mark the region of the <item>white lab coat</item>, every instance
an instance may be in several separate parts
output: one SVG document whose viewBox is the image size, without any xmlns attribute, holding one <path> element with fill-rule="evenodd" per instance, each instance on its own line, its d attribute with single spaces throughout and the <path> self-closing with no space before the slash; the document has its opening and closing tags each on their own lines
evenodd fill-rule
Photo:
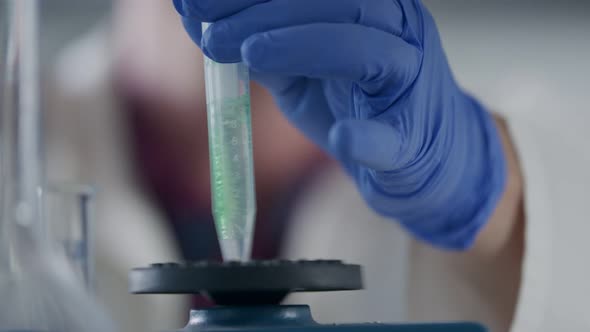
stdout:
<svg viewBox="0 0 590 332">
<path fill-rule="evenodd" d="M 590 69 L 583 61 L 590 58 L 590 48 L 587 44 L 586 23 L 577 21 L 582 29 L 572 29 L 564 40 L 550 25 L 542 39 L 535 41 L 533 31 L 544 28 L 533 22 L 517 36 L 508 28 L 509 22 L 499 27 L 484 20 L 466 29 L 461 22 L 442 16 L 441 27 L 449 57 L 460 81 L 488 105 L 502 112 L 508 121 L 524 173 L 526 184 L 526 245 L 518 304 L 511 332 L 582 331 L 590 329 L 590 317 L 584 313 L 590 291 L 590 266 L 583 257 L 590 249 L 590 224 L 586 222 L 590 179 L 590 155 L 586 145 L 589 135 L 585 130 L 590 116 L 585 88 Z M 59 86 L 70 92 L 51 116 L 49 147 L 50 172 L 52 179 L 81 180 L 97 183 L 102 193 L 98 219 L 98 294 L 128 331 L 142 331 L 175 328 L 183 324 L 185 298 L 134 297 L 125 294 L 128 268 L 177 258 L 170 236 L 165 230 L 127 168 L 128 154 L 125 149 L 125 137 L 117 119 L 118 113 L 106 86 L 108 62 L 101 69 L 91 73 L 85 70 L 87 63 L 96 63 L 108 58 L 98 37 L 86 41 L 67 51 L 62 59 L 69 66 L 58 73 Z M 508 322 L 497 321 L 475 289 L 461 283 L 456 271 L 437 263 L 437 252 L 424 250 L 409 238 L 393 223 L 378 217 L 367 209 L 348 179 L 338 170 L 320 177 L 299 202 L 285 247 L 287 257 L 322 258 L 337 258 L 364 265 L 367 290 L 360 292 L 292 296 L 290 301 L 310 303 L 318 320 L 323 322 L 375 321 L 476 319 L 487 323 L 495 330 L 507 329 Z M 88 127 L 78 128 L 62 128 L 64 116 L 81 116 Z M 87 77 L 70 77 L 67 72 L 84 73 Z M 521 39 L 529 41 L 528 47 L 517 48 Z M 504 43 L 515 46 L 508 53 Z M 551 41 L 552 48 L 545 47 L 547 39 Z M 408 310 L 410 299 L 415 305 Z M 81 158 L 73 158 L 76 152 Z"/>
</svg>

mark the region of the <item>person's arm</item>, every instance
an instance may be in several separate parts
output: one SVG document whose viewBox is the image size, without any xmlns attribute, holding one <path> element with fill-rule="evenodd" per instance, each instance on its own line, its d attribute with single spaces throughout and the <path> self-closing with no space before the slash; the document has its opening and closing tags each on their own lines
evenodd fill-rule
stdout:
<svg viewBox="0 0 590 332">
<path fill-rule="evenodd" d="M 369 206 L 380 215 L 399 222 L 414 237 L 438 250 L 437 255 L 446 256 L 450 264 L 488 280 L 509 266 L 518 272 L 522 248 L 522 236 L 518 236 L 519 215 L 522 199 L 522 182 L 506 126 L 457 84 L 448 65 L 434 19 L 419 0 L 372 2 L 362 0 L 330 1 L 277 1 L 247 0 L 237 3 L 224 3 L 211 0 L 174 0 L 175 5 L 189 34 L 207 56 L 218 62 L 228 63 L 243 61 L 250 67 L 253 78 L 269 90 L 288 119 L 312 140 L 334 157 L 354 180 L 359 191 Z M 511 292 L 518 287 L 518 277 L 504 276 L 482 284 L 481 288 L 507 280 L 515 286 L 505 286 L 502 291 Z M 215 22 L 204 33 L 201 28 L 202 21 Z"/>
<path fill-rule="evenodd" d="M 505 189 L 499 202 L 487 225 L 483 229 L 477 239 L 473 248 L 464 255 L 479 262 L 483 261 L 494 260 L 507 254 L 516 261 L 520 261 L 524 245 L 523 230 L 525 226 L 524 203 L 524 182 L 517 154 L 505 120 L 498 116 L 495 117 L 497 127 L 500 135 L 505 155 L 507 168 L 507 179 Z"/>
<path fill-rule="evenodd" d="M 448 263 L 454 266 L 464 279 L 470 281 L 472 287 L 477 290 L 488 303 L 492 311 L 500 320 L 509 324 L 513 319 L 517 304 L 521 280 L 521 270 L 525 244 L 524 230 L 526 226 L 526 217 L 524 211 L 524 182 L 516 151 L 506 123 L 502 118 L 496 116 L 496 122 L 502 141 L 507 163 L 507 183 L 503 195 L 489 221 L 478 237 L 473 248 L 464 253 L 445 255 Z"/>
<path fill-rule="evenodd" d="M 244 62 L 250 67 L 253 79 L 268 89 L 287 118 L 313 141 L 336 159 L 355 181 L 362 196 L 375 212 L 398 222 L 415 237 L 442 250 L 469 251 L 501 200 L 506 184 L 506 164 L 500 136 L 491 113 L 457 85 L 446 60 L 434 19 L 419 0 L 374 2 L 359 0 L 309 2 L 248 0 L 233 4 L 208 0 L 174 0 L 175 5 L 189 34 L 209 58 L 221 63 Z M 204 33 L 201 28 L 202 21 L 215 22 Z"/>
</svg>

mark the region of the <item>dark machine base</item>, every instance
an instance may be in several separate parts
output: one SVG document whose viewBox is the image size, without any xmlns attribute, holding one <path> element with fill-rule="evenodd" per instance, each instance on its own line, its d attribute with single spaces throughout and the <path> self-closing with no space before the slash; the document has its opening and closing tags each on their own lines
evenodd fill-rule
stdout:
<svg viewBox="0 0 590 332">
<path fill-rule="evenodd" d="M 175 332 L 302 332 L 483 332 L 487 331 L 483 326 L 473 323 L 419 324 L 385 324 L 375 323 L 365 324 L 321 325 L 314 321 L 308 306 L 268 306 L 266 307 L 242 307 L 238 308 L 222 307 L 204 310 L 192 311 L 189 323 L 185 328 Z"/>
<path fill-rule="evenodd" d="M 319 261 L 271 261 L 249 262 L 232 262 L 222 263 L 200 262 L 184 264 L 171 263 L 167 264 L 155 264 L 149 267 L 134 269 L 130 274 L 130 292 L 137 294 L 207 294 L 217 305 L 236 305 L 243 306 L 279 304 L 288 293 L 295 292 L 308 292 L 357 290 L 362 288 L 361 266 L 344 264 L 339 261 L 317 260 Z"/>
<path fill-rule="evenodd" d="M 138 294 L 206 294 L 219 306 L 211 309 L 192 311 L 189 324 L 183 329 L 176 332 L 487 332 L 483 326 L 473 323 L 420 324 L 371 324 L 323 325 L 316 323 L 313 319 L 308 306 L 284 306 L 278 305 L 289 292 L 305 292 L 357 290 L 362 288 L 361 266 L 345 264 L 339 261 L 323 261 L 284 261 L 232 262 L 223 263 L 201 262 L 185 264 L 155 264 L 149 267 L 135 269 L 130 272 L 130 292 Z"/>
</svg>

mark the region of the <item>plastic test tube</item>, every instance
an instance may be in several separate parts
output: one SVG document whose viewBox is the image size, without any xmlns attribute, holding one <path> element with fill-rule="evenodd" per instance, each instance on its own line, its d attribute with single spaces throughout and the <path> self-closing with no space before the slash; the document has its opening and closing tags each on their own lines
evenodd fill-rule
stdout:
<svg viewBox="0 0 590 332">
<path fill-rule="evenodd" d="M 252 151 L 249 70 L 243 63 L 225 64 L 216 63 L 205 56 L 205 75 L 210 155 L 211 172 L 212 206 L 219 242 L 224 260 L 234 260 L 245 261 L 250 259 L 256 209 L 254 178 L 254 171 Z M 209 23 L 203 23 L 203 32 L 208 28 Z"/>
</svg>

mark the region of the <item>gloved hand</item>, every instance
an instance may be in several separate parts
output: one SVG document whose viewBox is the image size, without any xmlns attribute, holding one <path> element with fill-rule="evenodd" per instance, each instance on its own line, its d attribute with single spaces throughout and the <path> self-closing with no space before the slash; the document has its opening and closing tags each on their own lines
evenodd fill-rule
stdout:
<svg viewBox="0 0 590 332">
<path fill-rule="evenodd" d="M 417 237 L 439 247 L 459 250 L 469 248 L 493 212 L 503 192 L 506 179 L 505 158 L 493 118 L 480 104 L 460 89 L 455 82 L 444 54 L 434 20 L 419 0 L 173 0 L 177 10 L 181 13 L 186 30 L 207 56 L 218 62 L 226 63 L 243 61 L 250 67 L 253 78 L 269 90 L 286 116 L 311 139 L 335 157 L 355 180 L 359 190 L 369 206 L 382 215 L 395 219 Z M 214 22 L 202 36 L 201 27 L 203 21 Z"/>
</svg>

